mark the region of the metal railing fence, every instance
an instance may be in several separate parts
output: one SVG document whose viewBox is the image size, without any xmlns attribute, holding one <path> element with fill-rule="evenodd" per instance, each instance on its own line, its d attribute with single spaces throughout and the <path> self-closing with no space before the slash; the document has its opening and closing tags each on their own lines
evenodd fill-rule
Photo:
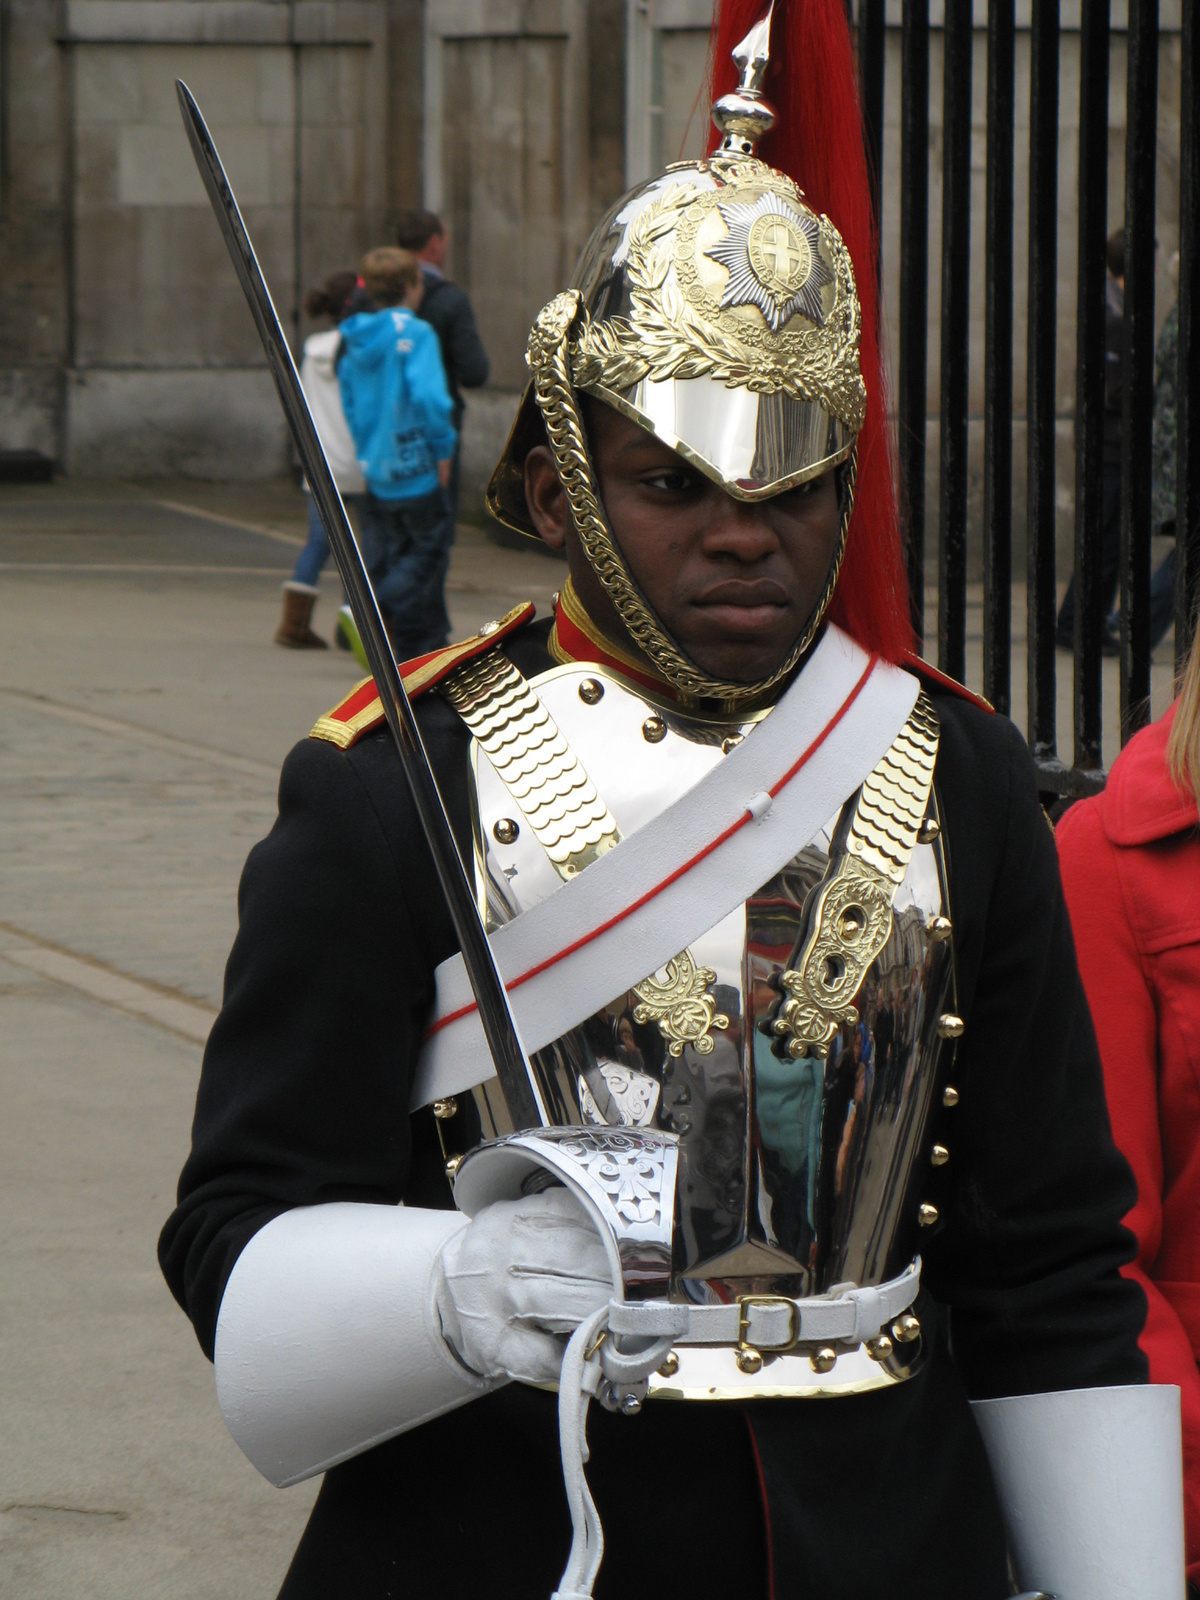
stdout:
<svg viewBox="0 0 1200 1600">
<path fill-rule="evenodd" d="M 1056 506 L 1055 461 L 1061 0 L 1030 0 L 1026 415 L 1027 485 L 1027 733 L 1046 795 L 1068 800 L 1101 787 L 1101 666 L 1104 618 L 1100 555 L 1103 523 L 1106 263 L 1111 0 L 1082 0 L 1080 19 L 1074 550 L 1074 745 L 1069 766 L 1058 753 L 1056 686 Z M 1159 35 L 1159 0 L 1127 0 L 1124 318 L 1127 346 L 1122 437 L 1119 688 L 1122 742 L 1148 720 L 1150 699 L 1151 459 L 1155 333 L 1154 297 Z M 1012 674 L 1015 0 L 987 0 L 983 419 L 983 692 L 1001 712 L 1010 712 Z M 973 0 L 945 0 L 943 22 L 941 291 L 937 535 L 937 664 L 954 677 L 965 676 L 967 628 L 968 406 Z M 896 404 L 914 624 L 923 640 L 927 534 L 926 471 L 929 214 L 930 0 L 901 0 L 899 326 Z M 1200 141 L 1200 0 L 1182 0 L 1181 59 L 1176 661 L 1182 661 L 1200 592 Z M 885 0 L 858 0 L 856 21 L 864 118 L 879 215 L 885 87 Z"/>
</svg>

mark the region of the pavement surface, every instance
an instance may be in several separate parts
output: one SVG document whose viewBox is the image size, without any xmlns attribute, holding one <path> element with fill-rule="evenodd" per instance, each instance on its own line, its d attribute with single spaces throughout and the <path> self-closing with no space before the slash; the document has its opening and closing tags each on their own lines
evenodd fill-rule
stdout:
<svg viewBox="0 0 1200 1600">
<path fill-rule="evenodd" d="M 187 484 L 143 486 L 65 484 L 0 490 L 0 1269 L 0 1593 L 6 1600 L 269 1599 L 277 1592 L 315 1494 L 314 1484 L 277 1492 L 257 1476 L 228 1436 L 216 1408 L 210 1368 L 159 1275 L 154 1249 L 185 1154 L 203 1041 L 219 1003 L 223 966 L 236 928 L 236 884 L 246 852 L 273 822 L 278 769 L 287 750 L 362 674 L 343 652 L 286 652 L 273 644 L 280 590 L 305 534 L 304 498 L 288 485 L 229 489 Z M 450 615 L 463 635 L 527 595 L 545 606 L 564 569 L 550 557 L 502 550 L 463 528 L 449 586 Z M 328 637 L 341 591 L 332 576 L 324 581 L 315 622 Z"/>
<path fill-rule="evenodd" d="M 280 589 L 305 535 L 304 499 L 291 485 L 60 484 L 0 487 L 0 1252 L 0 1595 L 18 1600 L 268 1599 L 276 1593 L 316 1491 L 311 1484 L 279 1493 L 261 1481 L 227 1436 L 215 1403 L 210 1369 L 158 1274 L 154 1248 L 184 1156 L 203 1042 L 220 998 L 223 965 L 236 928 L 236 884 L 246 852 L 273 822 L 278 767 L 287 750 L 360 676 L 344 653 L 284 651 L 273 645 Z M 451 616 L 460 637 L 525 597 L 545 608 L 565 569 L 536 550 L 510 551 L 462 528 L 447 587 Z M 325 577 L 315 622 L 328 637 L 340 594 L 335 578 Z M 1106 663 L 1106 759 L 1115 754 L 1115 663 Z M 1154 714 L 1170 697 L 1169 647 L 1155 667 Z M 972 682 L 979 683 L 979 595 L 970 614 Z M 1059 689 L 1061 745 L 1070 750 L 1070 686 Z M 1013 704 L 1023 705 L 1019 640 Z"/>
</svg>

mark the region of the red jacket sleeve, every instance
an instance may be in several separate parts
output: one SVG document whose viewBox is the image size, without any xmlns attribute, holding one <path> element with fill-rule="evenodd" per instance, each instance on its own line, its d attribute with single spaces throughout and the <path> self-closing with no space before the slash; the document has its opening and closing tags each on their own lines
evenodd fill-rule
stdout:
<svg viewBox="0 0 1200 1600">
<path fill-rule="evenodd" d="M 1098 804 L 1087 801 L 1074 805 L 1057 827 L 1057 837 L 1063 884 L 1076 943 L 1079 966 L 1097 1035 L 1114 1138 L 1132 1167 L 1138 1186 L 1138 1202 L 1125 1221 L 1137 1239 L 1138 1259 L 1123 1270 L 1144 1288 L 1148 1304 L 1147 1321 L 1139 1342 L 1149 1362 L 1151 1382 L 1179 1385 L 1182 1397 L 1188 1578 L 1200 1581 L 1200 1374 L 1186 1329 L 1151 1277 L 1161 1244 L 1164 1171 L 1158 1100 L 1158 1030 L 1155 1004 L 1130 923 L 1118 870 L 1118 851 L 1105 834 Z"/>
</svg>

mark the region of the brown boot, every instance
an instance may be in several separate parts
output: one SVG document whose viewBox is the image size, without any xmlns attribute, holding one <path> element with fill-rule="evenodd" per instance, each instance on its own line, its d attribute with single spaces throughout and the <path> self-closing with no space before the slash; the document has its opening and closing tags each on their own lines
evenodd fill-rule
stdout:
<svg viewBox="0 0 1200 1600">
<path fill-rule="evenodd" d="M 285 647 L 297 649 L 328 649 L 328 643 L 311 629 L 310 622 L 318 594 L 317 587 L 289 580 L 283 584 L 283 608 L 280 624 L 274 636 L 275 642 Z"/>
</svg>

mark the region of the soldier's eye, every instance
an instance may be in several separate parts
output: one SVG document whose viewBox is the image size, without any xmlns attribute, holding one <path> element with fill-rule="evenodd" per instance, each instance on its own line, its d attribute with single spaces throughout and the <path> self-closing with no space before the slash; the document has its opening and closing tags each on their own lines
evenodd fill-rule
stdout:
<svg viewBox="0 0 1200 1600">
<path fill-rule="evenodd" d="M 646 477 L 643 481 L 649 486 L 667 493 L 683 493 L 693 488 L 696 484 L 693 475 L 682 469 L 664 469 Z"/>
</svg>

